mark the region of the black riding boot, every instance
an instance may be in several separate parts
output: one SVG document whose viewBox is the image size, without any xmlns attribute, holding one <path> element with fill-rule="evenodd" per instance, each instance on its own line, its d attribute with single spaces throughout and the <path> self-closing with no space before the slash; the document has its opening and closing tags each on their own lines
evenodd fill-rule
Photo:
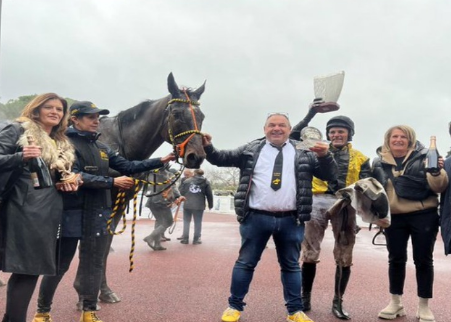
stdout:
<svg viewBox="0 0 451 322">
<path fill-rule="evenodd" d="M 2 322 L 9 322 L 9 319 L 7 315 L 5 314 L 2 320 Z"/>
<path fill-rule="evenodd" d="M 350 317 L 343 307 L 342 302 L 343 302 L 342 297 L 346 289 L 350 276 L 351 271 L 349 267 L 344 267 L 336 266 L 335 283 L 335 293 L 333 301 L 332 312 L 337 318 L 346 320 L 350 319 Z"/>
<path fill-rule="evenodd" d="M 311 309 L 311 294 L 312 288 L 316 273 L 316 263 L 306 263 L 304 262 L 302 266 L 302 295 L 303 307 L 304 307 L 303 311 L 310 311 Z"/>
</svg>

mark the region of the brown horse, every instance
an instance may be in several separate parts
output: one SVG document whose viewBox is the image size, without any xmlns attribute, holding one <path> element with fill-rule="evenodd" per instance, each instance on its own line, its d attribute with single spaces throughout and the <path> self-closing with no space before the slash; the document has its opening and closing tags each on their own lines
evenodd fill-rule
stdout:
<svg viewBox="0 0 451 322">
<path fill-rule="evenodd" d="M 101 118 L 99 130 L 101 134 L 100 140 L 108 145 L 128 160 L 143 160 L 148 158 L 165 142 L 172 144 L 178 161 L 188 168 L 199 168 L 205 158 L 205 154 L 202 144 L 201 126 L 205 116 L 199 108 L 199 100 L 205 89 L 205 82 L 198 89 L 179 89 L 171 72 L 168 77 L 168 88 L 170 95 L 157 100 L 148 100 L 121 112 L 117 116 Z M 107 259 L 113 236 L 111 236 L 110 243 L 104 258 L 104 271 L 99 300 L 110 303 L 120 302 L 120 298 L 107 286 L 106 275 Z M 115 226 L 121 217 L 115 216 Z M 115 190 L 112 197 L 116 197 Z M 79 277 L 77 273 L 76 284 Z"/>
</svg>

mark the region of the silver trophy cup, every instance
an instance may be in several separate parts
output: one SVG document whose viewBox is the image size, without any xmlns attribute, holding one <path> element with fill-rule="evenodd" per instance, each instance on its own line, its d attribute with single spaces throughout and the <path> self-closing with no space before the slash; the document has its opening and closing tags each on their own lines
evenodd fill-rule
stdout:
<svg viewBox="0 0 451 322">
<path fill-rule="evenodd" d="M 337 102 L 342 90 L 344 79 L 344 71 L 342 71 L 337 73 L 325 76 L 320 76 L 314 77 L 314 90 L 315 98 L 313 102 L 310 107 L 318 113 L 324 113 L 338 110 L 340 107 Z"/>
</svg>

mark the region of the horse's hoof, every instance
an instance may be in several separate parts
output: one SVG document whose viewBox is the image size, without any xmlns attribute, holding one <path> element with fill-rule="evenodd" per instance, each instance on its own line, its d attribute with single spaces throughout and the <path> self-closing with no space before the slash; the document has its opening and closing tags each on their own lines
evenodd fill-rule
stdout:
<svg viewBox="0 0 451 322">
<path fill-rule="evenodd" d="M 117 303 L 121 301 L 120 297 L 115 293 L 113 292 L 105 294 L 101 293 L 99 297 L 99 300 L 106 303 Z"/>
</svg>

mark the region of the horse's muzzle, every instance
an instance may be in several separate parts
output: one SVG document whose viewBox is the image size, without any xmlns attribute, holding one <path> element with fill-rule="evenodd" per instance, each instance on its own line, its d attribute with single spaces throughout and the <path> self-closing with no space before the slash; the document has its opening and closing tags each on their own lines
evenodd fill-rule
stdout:
<svg viewBox="0 0 451 322">
<path fill-rule="evenodd" d="M 192 169 L 199 169 L 201 165 L 205 158 L 205 154 L 203 155 L 204 156 L 193 153 L 187 153 L 184 158 L 184 163 L 185 167 Z"/>
</svg>

